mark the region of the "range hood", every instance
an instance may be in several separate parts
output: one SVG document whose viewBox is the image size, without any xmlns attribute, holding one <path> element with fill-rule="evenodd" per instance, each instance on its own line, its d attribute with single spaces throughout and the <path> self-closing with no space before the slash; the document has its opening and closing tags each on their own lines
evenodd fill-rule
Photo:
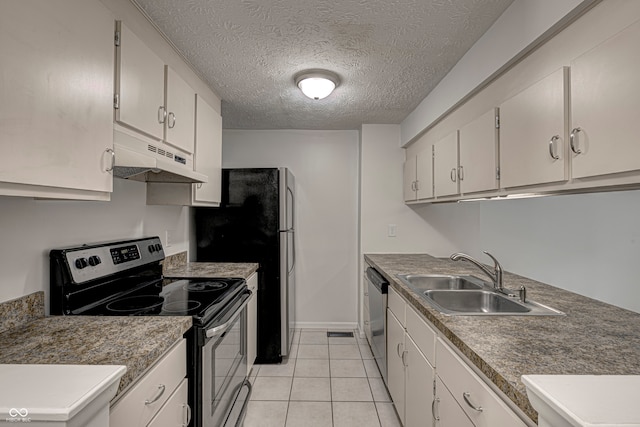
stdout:
<svg viewBox="0 0 640 427">
<path fill-rule="evenodd" d="M 145 182 L 170 183 L 204 183 L 208 181 L 208 177 L 193 170 L 193 163 L 192 156 L 183 154 L 164 143 L 144 136 L 136 132 L 118 125 L 114 125 L 114 145 L 115 159 L 113 171 L 114 177 Z"/>
</svg>

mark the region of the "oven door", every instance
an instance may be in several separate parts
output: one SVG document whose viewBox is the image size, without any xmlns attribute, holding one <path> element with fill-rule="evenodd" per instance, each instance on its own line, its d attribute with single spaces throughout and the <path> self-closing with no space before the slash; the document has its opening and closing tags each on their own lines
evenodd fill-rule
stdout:
<svg viewBox="0 0 640 427">
<path fill-rule="evenodd" d="M 251 388 L 250 383 L 246 381 L 247 363 L 246 340 L 247 318 L 247 304 L 252 293 L 248 291 L 241 294 L 219 318 L 212 321 L 205 329 L 206 340 L 201 350 L 202 354 L 202 427 L 236 426 L 241 425 Z"/>
</svg>

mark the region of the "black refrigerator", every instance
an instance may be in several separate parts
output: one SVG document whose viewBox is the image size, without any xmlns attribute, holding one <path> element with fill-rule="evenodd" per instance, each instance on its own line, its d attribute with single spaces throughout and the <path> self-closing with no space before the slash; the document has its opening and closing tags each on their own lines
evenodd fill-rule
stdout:
<svg viewBox="0 0 640 427">
<path fill-rule="evenodd" d="M 220 208 L 194 208 L 194 216 L 196 247 L 196 261 L 201 262 L 259 262 L 257 299 L 258 303 L 257 363 L 279 363 L 290 351 L 293 336 L 295 276 L 295 178 L 287 168 L 250 168 L 246 169 L 222 169 L 222 194 Z"/>
</svg>

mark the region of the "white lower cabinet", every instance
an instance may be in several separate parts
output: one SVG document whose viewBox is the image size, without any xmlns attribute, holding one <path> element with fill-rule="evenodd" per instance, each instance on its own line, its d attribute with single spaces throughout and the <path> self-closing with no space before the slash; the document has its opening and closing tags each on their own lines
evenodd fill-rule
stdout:
<svg viewBox="0 0 640 427">
<path fill-rule="evenodd" d="M 110 409 L 109 426 L 114 427 L 173 426 L 178 427 L 186 425 L 185 420 L 191 411 L 182 405 L 188 405 L 183 393 L 187 391 L 186 368 L 186 340 L 183 339 L 175 346 L 123 395 L 113 405 Z M 160 413 L 164 413 L 167 419 L 160 420 Z M 177 423 L 167 422 L 174 419 L 179 421 Z M 184 387 L 184 391 L 179 390 Z"/>
<path fill-rule="evenodd" d="M 258 277 L 257 273 L 253 273 L 247 280 L 247 284 L 252 293 L 250 300 L 247 306 L 247 376 L 249 376 L 255 361 L 257 353 L 257 307 Z"/>
<path fill-rule="evenodd" d="M 406 427 L 493 427 L 497 426 L 526 427 L 525 423 L 486 382 L 471 369 L 465 361 L 456 354 L 445 340 L 437 336 L 436 332 L 426 320 L 417 312 L 395 291 L 390 286 L 387 313 L 387 386 L 402 425 Z"/>
<path fill-rule="evenodd" d="M 410 336 L 406 334 L 405 339 L 406 356 L 405 377 L 405 426 L 410 427 L 414 427 L 432 425 L 432 406 L 434 391 L 434 385 L 435 370 L 420 351 Z"/>
<path fill-rule="evenodd" d="M 413 338 L 406 330 L 404 326 L 394 313 L 394 309 L 403 320 L 406 309 L 406 327 L 411 330 L 412 318 L 417 314 L 403 304 L 399 305 L 397 301 L 403 301 L 392 289 L 389 290 L 390 299 L 397 302 L 390 304 L 387 315 L 387 385 L 395 407 L 402 424 L 407 427 L 423 427 L 427 425 L 432 425 L 432 409 L 435 371 L 429 360 L 429 355 L 425 356 L 422 352 L 424 339 L 422 332 L 415 342 Z"/>
<path fill-rule="evenodd" d="M 180 384 L 180 385 L 171 396 L 148 425 L 147 427 L 180 427 L 188 425 L 191 419 L 191 409 L 188 404 L 188 380 L 185 378 Z"/>
<path fill-rule="evenodd" d="M 436 420 L 436 427 L 473 427 L 474 425 L 459 405 L 458 403 L 443 383 L 441 379 L 437 376 L 436 381 L 436 395 L 434 407 L 434 417 Z"/>
<path fill-rule="evenodd" d="M 436 344 L 436 360 L 438 360 L 438 370 L 437 375 L 446 389 L 436 389 L 436 395 L 442 403 L 444 391 L 449 391 L 461 409 L 476 427 L 508 426 L 519 427 L 527 426 L 486 383 L 477 375 L 471 369 L 446 343 L 439 338 Z M 439 405 L 438 414 L 440 421 L 439 426 L 455 425 L 448 422 L 448 417 L 459 418 L 458 409 L 445 409 Z"/>
<path fill-rule="evenodd" d="M 387 309 L 387 386 L 398 415 L 403 425 L 405 425 L 405 369 L 402 357 L 404 351 L 405 341 L 405 333 L 404 328 L 390 309 Z"/>
</svg>

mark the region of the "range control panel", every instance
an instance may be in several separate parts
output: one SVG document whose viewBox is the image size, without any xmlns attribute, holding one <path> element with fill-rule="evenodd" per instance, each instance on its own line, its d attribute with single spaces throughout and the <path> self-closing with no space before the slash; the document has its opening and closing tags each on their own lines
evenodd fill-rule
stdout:
<svg viewBox="0 0 640 427">
<path fill-rule="evenodd" d="M 65 259 L 74 282 L 79 284 L 150 263 L 164 260 L 164 252 L 159 236 L 131 241 L 82 246 L 63 250 Z"/>
</svg>

